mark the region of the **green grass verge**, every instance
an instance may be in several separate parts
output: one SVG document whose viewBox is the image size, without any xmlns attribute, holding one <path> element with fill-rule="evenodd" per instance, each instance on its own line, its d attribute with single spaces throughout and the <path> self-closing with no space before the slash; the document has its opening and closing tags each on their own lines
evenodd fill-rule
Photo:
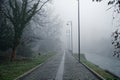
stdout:
<svg viewBox="0 0 120 80">
<path fill-rule="evenodd" d="M 56 54 L 51 53 L 53 54 L 50 54 L 42 55 L 32 60 L 25 60 L 21 61 L 7 62 L 6 64 L 6 62 L 2 64 L 0 64 L 0 80 L 13 80 L 17 77 L 21 75 L 27 71 L 42 63 L 48 59 L 49 58 L 53 56 L 54 55 Z"/>
<path fill-rule="evenodd" d="M 109 73 L 102 69 L 98 66 L 90 62 L 86 59 L 84 54 L 81 54 L 80 57 L 80 61 L 85 64 L 90 68 L 100 75 L 107 80 L 120 80 L 118 78 Z M 78 55 L 75 55 L 76 58 Z"/>
</svg>

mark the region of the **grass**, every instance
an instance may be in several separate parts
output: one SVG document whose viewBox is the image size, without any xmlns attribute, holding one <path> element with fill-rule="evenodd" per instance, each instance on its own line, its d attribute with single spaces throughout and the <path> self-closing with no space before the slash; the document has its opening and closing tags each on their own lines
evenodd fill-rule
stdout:
<svg viewBox="0 0 120 80">
<path fill-rule="evenodd" d="M 56 54 L 45 54 L 47 55 L 42 55 L 32 60 L 27 60 L 17 61 L 11 62 L 7 62 L 0 64 L 0 80 L 13 80 L 17 77 L 21 75 L 27 71 L 42 63 L 48 59 L 49 58 L 53 56 L 54 55 Z"/>
<path fill-rule="evenodd" d="M 106 80 L 120 80 L 118 78 L 113 75 L 102 69 L 98 66 L 90 62 L 86 59 L 84 54 L 81 54 L 80 58 L 81 60 L 80 61 L 85 64 L 90 68 L 100 75 Z M 77 56 L 76 54 L 75 57 Z"/>
</svg>

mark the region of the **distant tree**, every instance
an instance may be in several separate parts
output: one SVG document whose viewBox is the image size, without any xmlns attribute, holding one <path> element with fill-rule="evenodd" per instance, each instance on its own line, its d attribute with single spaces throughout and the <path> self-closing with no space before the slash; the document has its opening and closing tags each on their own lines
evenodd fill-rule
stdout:
<svg viewBox="0 0 120 80">
<path fill-rule="evenodd" d="M 62 41 L 62 36 L 61 38 L 62 34 L 61 31 L 62 33 L 63 24 L 62 20 L 58 17 L 60 16 L 56 16 L 52 17 L 51 16 L 47 19 L 49 20 L 45 27 L 41 30 L 43 30 L 46 37 L 43 39 L 46 40 L 46 43 L 43 44 L 47 45 L 47 49 L 50 50 L 58 52 L 61 51 L 61 47 L 63 46 L 61 39 Z"/>
<path fill-rule="evenodd" d="M 48 0 L 6 0 L 2 6 L 2 12 L 5 16 L 11 23 L 13 27 L 13 32 L 14 30 L 13 34 L 14 33 L 13 41 L 12 45 L 13 44 L 12 48 L 11 61 L 15 60 L 16 54 L 16 50 L 19 44 L 20 44 L 20 40 L 24 29 L 26 26 L 31 20 L 36 13 L 42 10 L 43 6 L 48 2 L 50 1 Z"/>
<path fill-rule="evenodd" d="M 50 5 L 46 6 L 50 8 L 46 8 L 44 12 L 43 11 L 43 15 L 39 14 L 37 15 L 33 18 L 33 22 L 38 22 L 36 23 L 35 23 L 35 27 L 33 28 L 33 32 L 35 32 L 34 36 L 35 35 L 36 36 L 40 36 L 41 39 L 36 39 L 36 42 L 34 42 L 35 44 L 35 48 L 36 46 L 38 47 L 34 49 L 39 52 L 39 51 L 41 52 L 54 51 L 52 52 L 57 51 L 55 52 L 61 51 L 61 46 L 63 46 L 62 41 L 64 39 L 61 39 L 62 37 L 61 38 L 62 34 L 63 22 L 59 17 L 58 15 L 52 14 L 54 13 L 52 9 L 51 10 Z"/>
</svg>

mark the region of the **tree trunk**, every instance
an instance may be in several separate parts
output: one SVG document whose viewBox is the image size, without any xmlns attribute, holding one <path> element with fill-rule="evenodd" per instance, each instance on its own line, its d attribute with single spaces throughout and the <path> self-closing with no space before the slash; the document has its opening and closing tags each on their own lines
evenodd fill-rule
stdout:
<svg viewBox="0 0 120 80">
<path fill-rule="evenodd" d="M 16 34 L 15 33 L 15 38 L 13 39 L 15 39 L 13 43 L 13 46 L 11 56 L 10 60 L 11 62 L 15 60 L 16 58 L 16 50 L 19 44 L 19 38 L 16 38 Z"/>
<path fill-rule="evenodd" d="M 16 59 L 16 47 L 15 47 L 12 49 L 11 58 L 10 60 L 13 61 Z"/>
</svg>

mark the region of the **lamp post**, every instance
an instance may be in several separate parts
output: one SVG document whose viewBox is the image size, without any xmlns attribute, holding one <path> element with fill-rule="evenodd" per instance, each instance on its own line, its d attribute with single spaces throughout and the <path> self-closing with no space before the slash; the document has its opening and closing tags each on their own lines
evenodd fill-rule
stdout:
<svg viewBox="0 0 120 80">
<path fill-rule="evenodd" d="M 72 27 L 72 21 L 68 21 L 67 24 L 68 26 L 70 22 L 71 30 L 70 29 L 71 32 L 71 52 L 73 55 L 73 38 Z"/>
<path fill-rule="evenodd" d="M 80 10 L 79 6 L 80 8 L 79 1 L 79 0 L 78 1 L 78 60 L 80 63 L 80 13 L 79 8 Z"/>
</svg>

